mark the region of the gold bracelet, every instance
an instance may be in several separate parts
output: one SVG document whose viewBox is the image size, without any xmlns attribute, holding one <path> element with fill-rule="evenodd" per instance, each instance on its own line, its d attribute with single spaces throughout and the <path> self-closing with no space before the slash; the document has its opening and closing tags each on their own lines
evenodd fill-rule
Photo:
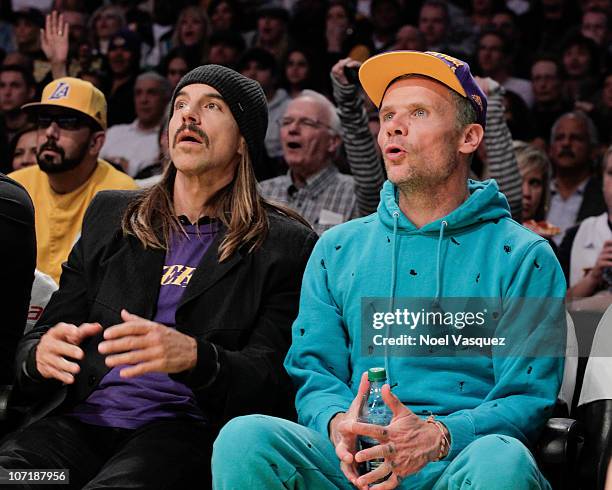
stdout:
<svg viewBox="0 0 612 490">
<path fill-rule="evenodd" d="M 437 458 L 433 462 L 438 461 L 442 459 L 447 456 L 450 449 L 450 443 L 447 437 L 441 422 L 436 420 L 432 413 L 426 421 L 426 422 L 434 425 L 440 432 L 442 436 L 439 449 Z"/>
</svg>

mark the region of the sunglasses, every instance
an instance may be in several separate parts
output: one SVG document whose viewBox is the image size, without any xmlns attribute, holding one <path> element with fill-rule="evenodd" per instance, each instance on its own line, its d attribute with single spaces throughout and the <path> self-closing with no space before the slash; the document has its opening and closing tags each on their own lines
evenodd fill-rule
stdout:
<svg viewBox="0 0 612 490">
<path fill-rule="evenodd" d="M 42 129 L 47 129 L 54 121 L 60 129 L 67 130 L 71 130 L 71 131 L 80 129 L 84 127 L 89 127 L 90 125 L 88 121 L 82 117 L 71 115 L 55 115 L 46 114 L 37 116 L 37 126 Z"/>
</svg>

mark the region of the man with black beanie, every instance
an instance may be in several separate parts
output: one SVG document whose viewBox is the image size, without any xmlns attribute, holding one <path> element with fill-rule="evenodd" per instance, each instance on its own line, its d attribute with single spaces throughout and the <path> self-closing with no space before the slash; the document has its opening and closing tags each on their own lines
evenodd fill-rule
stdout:
<svg viewBox="0 0 612 490">
<path fill-rule="evenodd" d="M 170 163 L 159 184 L 145 191 L 110 191 L 97 193 L 84 218 L 81 236 L 64 265 L 60 286 L 35 327 L 21 341 L 17 353 L 19 393 L 33 404 L 22 429 L 8 436 L 0 446 L 0 467 L 7 469 L 69 469 L 72 488 L 210 488 L 210 459 L 212 443 L 221 426 L 232 417 L 253 412 L 291 417 L 293 389 L 281 365 L 290 342 L 290 328 L 297 311 L 302 272 L 317 237 L 296 214 L 265 202 L 258 193 L 252 167 L 264 153 L 263 140 L 267 126 L 267 105 L 260 85 L 225 67 L 207 64 L 191 71 L 178 83 L 172 98 L 168 130 Z"/>
</svg>

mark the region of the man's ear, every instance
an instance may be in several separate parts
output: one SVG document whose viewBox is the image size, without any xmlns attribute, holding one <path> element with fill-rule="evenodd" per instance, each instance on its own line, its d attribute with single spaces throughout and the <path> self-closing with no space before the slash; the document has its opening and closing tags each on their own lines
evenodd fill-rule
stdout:
<svg viewBox="0 0 612 490">
<path fill-rule="evenodd" d="M 342 143 L 342 139 L 339 134 L 334 134 L 330 140 L 328 147 L 329 152 L 333 155 L 338 151 Z"/>
<path fill-rule="evenodd" d="M 471 154 L 475 152 L 483 139 L 484 135 L 484 131 L 483 127 L 479 124 L 474 123 L 466 126 L 462 131 L 460 138 L 458 152 L 465 154 Z"/>
<path fill-rule="evenodd" d="M 97 157 L 100 152 L 105 140 L 105 131 L 96 131 L 91 134 L 89 145 L 89 151 L 90 155 Z"/>
</svg>

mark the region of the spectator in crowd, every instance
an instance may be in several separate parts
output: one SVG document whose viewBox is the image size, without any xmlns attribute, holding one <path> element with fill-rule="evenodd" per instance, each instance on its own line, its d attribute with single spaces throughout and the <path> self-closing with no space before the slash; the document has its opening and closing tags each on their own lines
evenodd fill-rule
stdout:
<svg viewBox="0 0 612 490">
<path fill-rule="evenodd" d="M 515 223 L 494 182 L 476 183 L 468 182 L 469 160 L 482 139 L 487 100 L 463 62 L 440 55 L 396 51 L 369 59 L 360 70 L 360 81 L 381 112 L 381 129 L 378 140 L 383 150 L 389 181 L 385 182 L 377 214 L 344 224 L 325 233 L 316 245 L 304 275 L 299 314 L 293 326 L 293 340 L 284 365 L 298 388 L 296 403 L 300 425 L 284 420 L 252 416 L 234 419 L 224 427 L 216 441 L 212 462 L 214 487 L 218 490 L 237 488 L 284 489 L 288 478 L 308 488 L 363 488 L 388 477 L 379 487 L 412 489 L 466 487 L 492 488 L 537 489 L 550 489 L 526 446 L 534 443 L 553 408 L 561 383 L 563 368 L 562 356 L 527 356 L 524 348 L 545 347 L 550 333 L 557 337 L 565 314 L 531 324 L 534 340 L 515 344 L 512 360 L 496 351 L 478 356 L 411 356 L 406 345 L 394 352 L 372 346 L 368 356 L 369 331 L 364 336 L 363 297 L 381 297 L 388 306 L 394 298 L 429 297 L 438 313 L 446 297 L 494 295 L 501 304 L 509 305 L 517 298 L 547 298 L 561 307 L 566 285 L 556 259 L 545 241 Z M 386 426 L 358 423 L 359 410 L 368 391 L 367 369 L 385 363 L 388 382 L 382 389 L 382 398 L 394 416 Z M 525 318 L 506 310 L 500 325 L 519 325 L 524 334 Z M 374 470 L 359 477 L 356 465 L 377 458 L 385 458 Z M 483 257 L 482 263 L 466 271 L 462 256 Z M 359 450 L 356 443 L 359 436 L 375 438 L 374 447 Z M 492 267 L 486 258 L 493 254 L 505 267 Z M 248 452 L 237 453 L 236 444 L 251 448 Z M 373 301 L 366 310 L 380 311 Z M 462 91 L 464 95 L 449 91 L 449 86 Z M 427 76 L 405 78 L 404 74 Z"/>
<path fill-rule="evenodd" d="M 554 172 L 551 189 L 551 201 L 547 219 L 552 224 L 561 228 L 562 233 L 554 237 L 555 243 L 559 245 L 566 230 L 588 217 L 601 214 L 605 209 L 605 203 L 603 197 L 601 179 L 598 175 L 593 175 L 594 166 L 593 159 L 598 143 L 597 131 L 591 119 L 582 112 L 575 111 L 560 116 L 552 127 L 549 153 Z"/>
<path fill-rule="evenodd" d="M 159 128 L 158 137 L 159 153 L 155 162 L 152 164 L 144 168 L 136 175 L 135 180 L 138 186 L 142 188 L 148 188 L 158 183 L 162 180 L 164 172 L 170 163 L 169 156 L 168 123 L 169 109 L 166 111 Z"/>
<path fill-rule="evenodd" d="M 126 22 L 123 13 L 119 7 L 115 5 L 103 5 L 96 10 L 89 19 L 89 32 L 91 36 L 93 49 L 103 55 L 107 55 L 109 50 L 110 43 L 113 37 L 122 30 L 126 28 Z"/>
<path fill-rule="evenodd" d="M 507 90 L 509 90 L 521 96 L 529 108 L 533 107 L 534 99 L 531 82 L 527 80 L 514 77 L 512 69 L 513 63 L 512 56 L 512 49 L 504 35 L 495 30 L 483 30 L 480 35 L 478 41 L 478 50 L 477 55 L 478 65 L 482 76 L 487 76 L 498 82 Z"/>
<path fill-rule="evenodd" d="M 316 56 L 307 47 L 294 46 L 288 50 L 287 57 L 283 65 L 283 71 L 281 79 L 281 85 L 286 91 L 291 98 L 295 98 L 303 89 L 310 89 L 321 92 L 322 90 L 322 84 L 318 78 L 320 70 L 316 60 Z"/>
<path fill-rule="evenodd" d="M 180 48 L 173 48 L 164 58 L 160 66 L 160 73 L 165 76 L 170 85 L 172 90 L 173 90 L 183 76 L 190 70 L 188 54 L 183 50 L 185 49 L 178 47 Z"/>
<path fill-rule="evenodd" d="M 276 60 L 272 54 L 264 49 L 260 48 L 253 48 L 246 51 L 243 55 L 239 63 L 239 70 L 241 74 L 260 83 L 266 96 L 268 103 L 269 121 L 271 121 L 268 127 L 265 140 L 265 145 L 268 156 L 272 158 L 278 158 L 282 156 L 283 152 L 280 140 L 280 131 L 278 125 L 274 123 L 283 115 L 290 100 L 290 98 L 285 89 L 278 87 L 278 66 Z"/>
<path fill-rule="evenodd" d="M 584 11 L 581 22 L 580 31 L 583 36 L 592 40 L 600 49 L 609 50 L 610 35 L 609 16 L 605 11 L 595 10 L 589 10 L 585 12 Z"/>
<path fill-rule="evenodd" d="M 380 52 L 388 50 L 394 41 L 396 31 L 402 24 L 401 8 L 398 0 L 372 0 L 370 7 L 370 18 L 372 25 L 372 35 L 371 39 L 375 52 Z"/>
<path fill-rule="evenodd" d="M 467 44 L 463 43 L 451 42 L 450 38 L 451 30 L 451 24 L 449 12 L 450 5 L 446 2 L 441 0 L 425 0 L 422 5 L 419 13 L 418 24 L 418 28 L 422 33 L 425 39 L 426 51 L 442 52 L 452 54 L 462 54 L 467 55 L 468 46 L 472 44 L 468 39 Z"/>
<path fill-rule="evenodd" d="M 84 220 L 82 236 L 72 251 L 58 292 L 52 297 L 36 327 L 22 341 L 19 348 L 19 389 L 41 408 L 25 422 L 26 427 L 4 439 L 0 449 L 0 468 L 50 467 L 56 465 L 70 470 L 70 484 L 77 488 L 103 486 L 115 488 L 191 488 L 196 481 L 203 488 L 210 488 L 210 461 L 212 443 L 221 425 L 234 416 L 250 413 L 289 416 L 293 388 L 281 364 L 289 344 L 291 323 L 296 316 L 302 273 L 317 236 L 292 212 L 266 203 L 257 192 L 251 163 L 262 155 L 267 116 L 265 97 L 257 84 L 219 65 L 206 65 L 189 72 L 175 89 L 169 126 L 172 162 L 160 183 L 144 193 L 104 192 L 95 197 Z"/>
<path fill-rule="evenodd" d="M 594 92 L 597 85 L 597 78 L 599 74 L 599 63 L 600 57 L 594 41 L 579 34 L 569 34 L 563 43 L 561 49 L 561 58 L 564 71 L 564 94 L 570 101 L 584 101 L 589 99 Z"/>
<path fill-rule="evenodd" d="M 37 129 L 36 125 L 29 123 L 14 135 L 13 140 L 11 145 L 10 156 L 12 170 L 18 170 L 25 167 L 34 166 L 37 164 L 37 152 L 38 148 L 37 143 Z"/>
<path fill-rule="evenodd" d="M 108 125 L 123 124 L 131 123 L 135 118 L 134 95 L 134 88 L 135 80 L 139 70 L 140 50 L 140 41 L 132 32 L 124 30 L 113 36 L 108 47 L 108 62 L 110 74 L 110 88 L 108 94 L 108 112 L 109 116 Z"/>
<path fill-rule="evenodd" d="M 210 40 L 209 63 L 222 65 L 230 68 L 235 69 L 245 48 L 245 41 L 241 34 L 235 31 L 217 31 L 212 34 Z"/>
<path fill-rule="evenodd" d="M 471 22 L 477 32 L 490 25 L 496 12 L 503 6 L 503 1 L 497 0 L 471 0 L 469 12 Z"/>
<path fill-rule="evenodd" d="M 153 67 L 158 66 L 171 49 L 173 30 L 176 20 L 180 11 L 180 6 L 184 2 L 181 0 L 176 1 L 158 0 L 153 0 L 152 17 L 152 25 L 151 29 L 153 46 L 144 61 L 144 66 Z"/>
<path fill-rule="evenodd" d="M 332 0 L 328 5 L 326 15 L 326 28 L 325 32 L 327 51 L 327 57 L 326 68 L 330 69 L 339 59 L 347 57 L 363 61 L 373 54 L 374 48 L 372 41 L 368 40 L 365 35 L 361 33 L 355 19 L 355 15 L 351 4 L 345 0 Z"/>
<path fill-rule="evenodd" d="M 550 131 L 554 122 L 556 121 L 558 117 L 572 109 L 572 103 L 563 97 L 561 73 L 561 66 L 557 59 L 552 56 L 542 55 L 535 58 L 531 68 L 531 76 L 534 98 L 534 104 L 531 111 L 533 118 L 533 125 L 536 137 L 540 138 L 546 142 L 550 136 Z"/>
<path fill-rule="evenodd" d="M 181 11 L 177 20 L 172 39 L 172 43 L 174 47 L 182 47 L 188 58 L 189 62 L 189 66 L 197 66 L 206 63 L 209 48 L 208 39 L 210 35 L 210 21 L 204 9 L 197 6 L 191 5 L 184 8 Z"/>
<path fill-rule="evenodd" d="M 80 232 L 82 220 L 88 205 L 99 190 L 108 189 L 133 189 L 137 187 L 130 177 L 116 170 L 108 163 L 98 158 L 106 130 L 106 104 L 103 94 L 86 81 L 67 77 L 53 81 L 45 87 L 40 103 L 30 103 L 23 108 L 35 116 L 38 134 L 37 166 L 28 167 L 12 173 L 11 177 L 24 186 L 32 198 L 36 212 L 37 268 L 59 282 L 61 267 Z"/>
<path fill-rule="evenodd" d="M 246 38 L 248 48 L 258 47 L 267 51 L 273 55 L 277 64 L 281 63 L 289 46 L 289 36 L 288 32 L 289 12 L 277 2 L 271 1 L 272 2 L 262 4 L 257 10 L 257 30 Z"/>
<path fill-rule="evenodd" d="M 492 17 L 490 25 L 503 34 L 509 42 L 512 51 L 511 56 L 514 63 L 514 70 L 516 75 L 527 79 L 530 75 L 531 62 L 533 53 L 525 40 L 516 15 L 513 11 L 507 8 L 501 8 Z"/>
<path fill-rule="evenodd" d="M 289 168 L 287 174 L 261 182 L 261 192 L 265 197 L 283 203 L 299 212 L 313 227 L 316 232 L 320 234 L 333 226 L 359 216 L 370 214 L 376 209 L 378 193 L 384 180 L 382 169 L 377 158 L 368 158 L 366 154 L 354 159 L 349 158 L 349 163 L 354 170 L 354 176 L 341 174 L 334 164 L 334 158 L 342 143 L 340 121 L 334 105 L 322 95 L 310 90 L 304 90 L 301 95 L 291 101 L 279 122 L 284 159 Z M 369 137 L 365 128 L 364 137 Z"/>
<path fill-rule="evenodd" d="M 134 100 L 136 119 L 131 124 L 118 124 L 110 128 L 107 132 L 105 141 L 100 153 L 101 158 L 119 164 L 128 175 L 134 177 L 144 168 L 152 164 L 158 159 L 159 151 L 158 141 L 159 127 L 166 107 L 172 93 L 172 89 L 168 81 L 156 72 L 147 72 L 138 76 L 135 83 Z"/>
<path fill-rule="evenodd" d="M 27 9 L 16 12 L 13 18 L 15 41 L 18 52 L 29 57 L 32 61 L 34 65 L 33 76 L 37 82 L 42 81 L 48 70 L 48 65 L 44 54 L 41 49 L 40 38 L 40 31 L 44 24 L 44 16 L 38 9 L 32 8 Z"/>
<path fill-rule="evenodd" d="M 545 153 L 541 150 L 528 144 L 524 143 L 515 150 L 522 181 L 522 203 L 521 222 L 525 222 L 530 220 L 541 221 L 545 220 L 548 210 L 550 199 L 550 189 L 551 175 L 552 171 L 550 161 Z"/>
<path fill-rule="evenodd" d="M 5 260 L 3 275 L 11 281 L 0 296 L 0 307 L 3 314 L 2 326 L 0 330 L 0 385 L 12 385 L 14 378 L 14 362 L 17 346 L 25 328 L 36 260 L 36 238 L 34 224 L 34 208 L 26 190 L 20 184 L 0 173 L 0 253 Z"/>
<path fill-rule="evenodd" d="M 28 117 L 26 113 L 21 110 L 21 106 L 32 100 L 35 94 L 35 82 L 30 71 L 19 65 L 2 65 L 0 68 L 0 110 L 5 123 L 6 132 L 10 143 L 15 134 L 23 128 L 28 123 Z"/>
<path fill-rule="evenodd" d="M 546 220 L 550 199 L 550 186 L 552 170 L 549 159 L 543 150 L 525 142 L 516 142 L 515 151 L 519 169 L 522 179 L 522 207 L 520 221 L 524 226 L 546 239 L 557 256 L 559 256 L 559 249 L 553 239 L 559 232 L 558 228 L 549 224 Z"/>
<path fill-rule="evenodd" d="M 418 30 L 415 26 L 409 25 L 404 25 L 398 29 L 395 38 L 395 43 L 392 47 L 392 50 L 402 50 L 425 51 L 426 49 L 425 38 L 422 32 Z"/>
<path fill-rule="evenodd" d="M 603 157 L 603 179 L 598 181 L 603 183 L 603 194 L 606 206 L 606 210 L 600 215 L 588 217 L 578 225 L 568 230 L 561 245 L 561 262 L 567 272 L 569 289 L 568 294 L 568 299 L 588 297 L 592 296 L 602 291 L 612 291 L 612 231 L 611 227 L 612 205 L 612 147 L 609 147 Z"/>
<path fill-rule="evenodd" d="M 235 32 L 240 31 L 240 26 L 242 17 L 239 5 L 235 0 L 212 0 L 208 5 L 207 11 L 211 22 L 211 27 L 213 32 L 224 31 L 230 31 Z"/>
<path fill-rule="evenodd" d="M 590 114 L 594 121 L 598 129 L 601 140 L 607 144 L 607 145 L 612 144 L 612 72 L 608 72 L 603 79 L 603 86 L 601 91 L 596 98 L 591 110 Z"/>
<path fill-rule="evenodd" d="M 503 98 L 504 98 L 505 119 L 514 140 L 529 141 L 535 144 L 541 144 L 540 140 L 536 140 L 535 132 L 530 111 L 522 97 L 511 91 L 505 91 Z M 545 147 L 545 143 L 542 145 Z"/>
</svg>

